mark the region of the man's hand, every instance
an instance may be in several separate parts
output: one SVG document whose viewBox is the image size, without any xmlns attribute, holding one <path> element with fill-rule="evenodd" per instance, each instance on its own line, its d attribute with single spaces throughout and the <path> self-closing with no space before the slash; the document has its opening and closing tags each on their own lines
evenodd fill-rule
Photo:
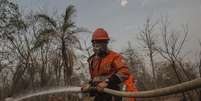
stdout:
<svg viewBox="0 0 201 101">
<path fill-rule="evenodd" d="M 97 91 L 102 92 L 104 88 L 106 88 L 108 85 L 109 84 L 104 81 L 103 81 L 99 83 L 98 83 L 97 87 Z"/>
<path fill-rule="evenodd" d="M 86 84 L 81 86 L 81 91 L 84 92 L 88 91 L 90 86 L 90 84 Z"/>
</svg>

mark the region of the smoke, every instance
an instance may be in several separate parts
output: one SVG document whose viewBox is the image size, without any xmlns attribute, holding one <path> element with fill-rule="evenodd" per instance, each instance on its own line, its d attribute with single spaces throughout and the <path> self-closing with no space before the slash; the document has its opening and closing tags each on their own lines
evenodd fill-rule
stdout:
<svg viewBox="0 0 201 101">
<path fill-rule="evenodd" d="M 141 4 L 143 8 L 147 3 L 148 5 L 149 1 L 147 0 L 142 0 Z"/>
<path fill-rule="evenodd" d="M 128 0 L 121 0 L 121 6 L 123 6 L 123 7 L 127 5 L 128 4 Z"/>
</svg>

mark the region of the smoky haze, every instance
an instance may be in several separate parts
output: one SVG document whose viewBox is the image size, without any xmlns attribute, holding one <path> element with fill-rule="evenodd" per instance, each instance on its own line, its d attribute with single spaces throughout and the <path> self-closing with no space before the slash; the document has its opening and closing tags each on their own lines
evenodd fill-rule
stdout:
<svg viewBox="0 0 201 101">
<path fill-rule="evenodd" d="M 199 50 L 198 45 L 198 40 L 201 40 L 201 1 L 199 0 L 60 0 L 56 2 L 53 0 L 18 0 L 17 4 L 18 3 L 25 13 L 31 10 L 35 11 L 39 11 L 42 9 L 46 10 L 50 15 L 53 14 L 53 11 L 57 11 L 59 13 L 63 13 L 68 4 L 72 4 L 76 6 L 77 12 L 75 20 L 78 25 L 85 27 L 92 31 L 99 27 L 102 27 L 106 29 L 114 41 L 112 44 L 113 48 L 119 51 L 127 45 L 128 41 L 131 41 L 132 45 L 136 48 L 140 50 L 140 46 L 138 43 L 137 37 L 141 28 L 142 28 L 146 18 L 150 16 L 154 22 L 155 21 L 159 20 L 161 16 L 168 16 L 172 29 L 181 29 L 182 24 L 188 24 L 189 28 L 189 33 L 187 41 L 185 45 L 186 49 L 185 52 L 192 52 L 191 55 L 195 55 L 197 50 Z M 81 35 L 81 38 L 85 40 L 90 44 L 90 35 Z"/>
</svg>

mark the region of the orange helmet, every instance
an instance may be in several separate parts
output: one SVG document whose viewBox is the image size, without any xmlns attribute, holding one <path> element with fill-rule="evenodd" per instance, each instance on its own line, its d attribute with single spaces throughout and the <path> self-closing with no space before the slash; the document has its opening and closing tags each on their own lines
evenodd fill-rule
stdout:
<svg viewBox="0 0 201 101">
<path fill-rule="evenodd" d="M 92 36 L 92 41 L 101 40 L 109 40 L 110 39 L 108 34 L 103 28 L 99 28 L 97 29 L 96 29 Z"/>
</svg>

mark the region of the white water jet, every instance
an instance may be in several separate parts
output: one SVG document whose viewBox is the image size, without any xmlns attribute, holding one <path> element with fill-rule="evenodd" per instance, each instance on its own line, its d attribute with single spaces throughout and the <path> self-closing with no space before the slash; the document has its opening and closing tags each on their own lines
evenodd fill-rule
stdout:
<svg viewBox="0 0 201 101">
<path fill-rule="evenodd" d="M 20 97 L 11 98 L 11 97 L 5 99 L 5 101 L 21 101 L 21 100 L 33 97 L 41 95 L 51 94 L 65 92 L 76 93 L 81 92 L 81 87 L 62 87 L 60 88 L 55 88 L 51 89 L 38 92 L 34 93 L 32 93 L 20 96 Z"/>
</svg>

